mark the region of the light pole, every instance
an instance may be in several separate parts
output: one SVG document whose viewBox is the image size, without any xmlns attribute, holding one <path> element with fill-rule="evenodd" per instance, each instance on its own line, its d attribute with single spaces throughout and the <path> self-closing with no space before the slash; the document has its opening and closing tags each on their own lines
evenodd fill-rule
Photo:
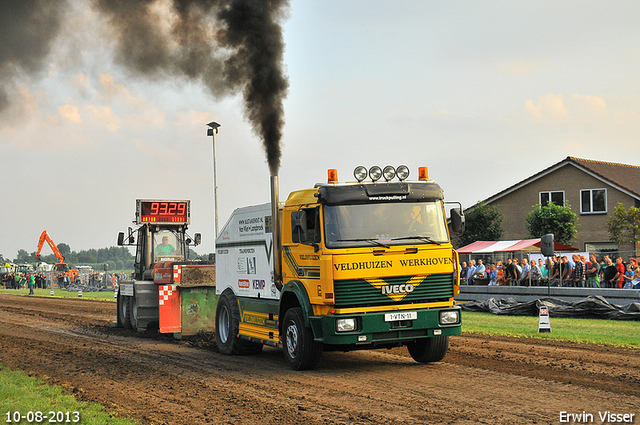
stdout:
<svg viewBox="0 0 640 425">
<path fill-rule="evenodd" d="M 207 131 L 207 135 L 212 137 L 213 149 L 213 183 L 214 201 L 215 219 L 214 238 L 213 251 L 215 256 L 216 250 L 216 240 L 218 233 L 218 211 L 217 194 L 216 171 L 215 139 L 215 135 L 218 133 L 218 129 L 221 125 L 216 122 L 211 122 L 207 124 L 210 127 Z"/>
</svg>

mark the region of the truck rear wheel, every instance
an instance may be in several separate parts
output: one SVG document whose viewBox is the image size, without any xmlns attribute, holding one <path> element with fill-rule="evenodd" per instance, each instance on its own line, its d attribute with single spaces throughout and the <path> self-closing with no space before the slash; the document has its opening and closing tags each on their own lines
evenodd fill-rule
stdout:
<svg viewBox="0 0 640 425">
<path fill-rule="evenodd" d="M 420 339 L 415 342 L 407 344 L 408 351 L 413 359 L 418 362 L 425 363 L 437 362 L 442 360 L 445 356 L 448 350 L 449 342 L 448 336 L 435 336 L 435 337 Z"/>
<path fill-rule="evenodd" d="M 315 342 L 311 329 L 304 326 L 304 318 L 302 310 L 300 307 L 288 309 L 284 315 L 283 326 L 284 340 L 283 349 L 285 357 L 290 367 L 295 370 L 303 370 L 314 369 L 319 363 L 323 349 L 322 344 Z"/>
<path fill-rule="evenodd" d="M 218 301 L 216 311 L 215 329 L 216 343 L 220 353 L 228 355 L 245 355 L 256 354 L 262 351 L 262 344 L 256 343 L 242 339 L 238 336 L 239 332 L 240 313 L 237 298 L 230 289 L 226 289 L 221 295 Z"/>
<path fill-rule="evenodd" d="M 128 305 L 128 316 L 130 324 L 133 329 L 137 329 L 137 312 L 138 308 L 137 301 L 138 301 L 136 296 L 134 292 L 134 296 L 130 297 L 129 296 Z"/>
<path fill-rule="evenodd" d="M 117 319 L 118 325 L 127 328 L 131 328 L 131 323 L 129 313 L 129 297 L 123 296 L 118 291 L 117 304 Z"/>
</svg>

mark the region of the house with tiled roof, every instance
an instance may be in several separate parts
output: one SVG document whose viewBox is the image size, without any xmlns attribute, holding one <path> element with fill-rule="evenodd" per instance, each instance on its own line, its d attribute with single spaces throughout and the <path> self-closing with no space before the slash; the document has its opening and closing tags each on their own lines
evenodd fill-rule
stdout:
<svg viewBox="0 0 640 425">
<path fill-rule="evenodd" d="M 565 159 L 498 193 L 484 200 L 485 204 L 497 207 L 503 216 L 502 227 L 504 231 L 502 240 L 529 238 L 525 218 L 535 204 L 545 204 L 549 201 L 562 206 L 566 200 L 578 218 L 577 235 L 571 242 L 572 246 L 582 251 L 596 252 L 633 251 L 634 247 L 630 244 L 626 245 L 612 242 L 605 225 L 619 202 L 627 208 L 631 206 L 640 207 L 640 166 L 597 161 L 577 158 L 569 156 Z"/>
</svg>

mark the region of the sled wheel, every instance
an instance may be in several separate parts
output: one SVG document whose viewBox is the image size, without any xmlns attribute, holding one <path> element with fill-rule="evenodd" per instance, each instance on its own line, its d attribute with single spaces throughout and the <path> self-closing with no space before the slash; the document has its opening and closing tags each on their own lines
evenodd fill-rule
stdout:
<svg viewBox="0 0 640 425">
<path fill-rule="evenodd" d="M 122 295 L 118 291 L 117 302 L 117 321 L 119 326 L 126 328 L 131 328 L 131 323 L 129 313 L 129 297 Z"/>
<path fill-rule="evenodd" d="M 134 296 L 130 297 L 129 296 L 128 309 L 128 315 L 130 324 L 133 329 L 137 329 L 137 311 L 138 307 L 137 302 L 137 298 L 134 291 Z"/>
</svg>

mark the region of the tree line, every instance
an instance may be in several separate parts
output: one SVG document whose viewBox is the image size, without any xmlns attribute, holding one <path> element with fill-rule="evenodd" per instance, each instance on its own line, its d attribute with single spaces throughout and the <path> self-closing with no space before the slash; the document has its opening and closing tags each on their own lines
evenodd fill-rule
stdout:
<svg viewBox="0 0 640 425">
<path fill-rule="evenodd" d="M 114 246 L 106 248 L 72 251 L 68 244 L 62 243 L 57 244 L 58 249 L 65 259 L 65 263 L 73 267 L 81 265 L 91 266 L 93 270 L 100 271 L 104 270 L 104 265 L 108 263 L 108 270 L 115 271 L 133 270 L 135 257 L 126 247 L 118 247 Z M 15 259 L 5 258 L 0 253 L 0 263 L 10 262 L 16 264 L 35 264 L 41 261 L 51 264 L 55 264 L 59 261 L 53 253 L 47 255 L 41 254 L 40 261 L 36 257 L 36 250 L 30 253 L 23 249 L 19 249 Z M 198 253 L 189 248 L 189 259 L 195 259 L 199 257 Z"/>
<path fill-rule="evenodd" d="M 557 205 L 549 201 L 546 205 L 536 204 L 525 218 L 527 230 L 530 238 L 537 238 L 553 232 L 556 241 L 565 245 L 570 245 L 577 232 L 578 218 L 566 200 L 564 205 Z M 483 202 L 479 202 L 465 213 L 465 231 L 457 240 L 456 247 L 461 247 L 480 240 L 485 241 L 497 241 L 503 236 L 503 230 L 501 226 L 503 218 L 497 207 L 488 205 Z M 606 224 L 611 241 L 619 243 L 630 243 L 634 246 L 640 239 L 640 208 L 634 207 L 625 208 L 622 203 L 618 203 Z"/>
<path fill-rule="evenodd" d="M 71 266 L 86 265 L 90 266 L 95 270 L 104 270 L 104 264 L 108 264 L 109 270 L 124 270 L 133 269 L 135 257 L 126 247 L 118 247 L 114 246 L 106 248 L 72 251 L 68 244 L 60 243 L 57 246 L 59 251 L 65 258 L 65 262 Z M 38 262 L 35 251 L 30 253 L 23 249 L 19 249 L 15 259 L 4 259 L 0 258 L 0 262 L 12 262 L 16 264 L 34 264 Z M 54 264 L 59 261 L 54 254 L 41 255 L 40 260 L 50 264 Z"/>
</svg>

